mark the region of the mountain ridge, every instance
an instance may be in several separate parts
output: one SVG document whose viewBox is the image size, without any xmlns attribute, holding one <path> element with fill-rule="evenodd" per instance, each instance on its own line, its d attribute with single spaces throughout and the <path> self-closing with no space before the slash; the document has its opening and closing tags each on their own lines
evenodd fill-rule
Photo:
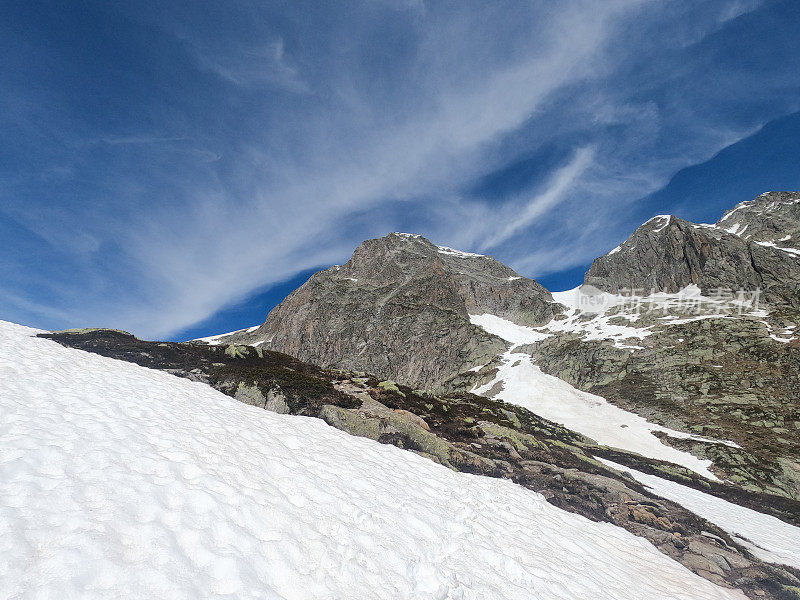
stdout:
<svg viewBox="0 0 800 600">
<path fill-rule="evenodd" d="M 646 419 L 654 436 L 656 425 L 712 439 L 735 440 L 735 447 L 667 436 L 662 441 L 708 459 L 721 475 L 749 488 L 800 499 L 800 449 L 790 433 L 800 428 L 800 346 L 796 334 L 799 321 L 797 303 L 800 262 L 788 249 L 799 223 L 800 193 L 769 192 L 732 208 L 714 225 L 692 223 L 669 215 L 656 216 L 639 227 L 625 242 L 593 263 L 583 286 L 571 292 L 552 293 L 490 257 L 439 247 L 419 235 L 395 233 L 362 243 L 347 263 L 317 273 L 272 311 L 263 325 L 213 339 L 214 343 L 248 344 L 278 350 L 324 367 L 366 371 L 413 387 L 443 392 L 481 389 L 495 397 L 511 384 L 497 379 L 500 371 L 522 376 L 524 370 L 507 363 L 511 356 L 565 382 Z M 532 330 L 532 342 L 509 354 L 510 341 L 475 323 L 482 313 Z M 539 401 L 533 392 L 515 400 L 535 409 Z M 580 304 L 585 299 L 612 303 L 597 310 Z M 756 294 L 749 304 L 736 297 L 739 291 Z M 570 427 L 591 430 L 590 423 L 578 420 Z M 747 364 L 747 375 L 739 374 L 739 364 Z M 663 288 L 653 296 L 650 288 Z"/>
<path fill-rule="evenodd" d="M 392 233 L 384 237 L 365 241 L 357 248 L 348 262 L 317 273 L 270 312 L 264 324 L 253 330 L 223 337 L 222 341 L 263 345 L 308 361 L 339 368 L 362 369 L 416 386 L 435 389 L 464 370 L 487 362 L 503 348 L 506 343 L 470 324 L 470 312 L 494 312 L 531 325 L 542 324 L 554 315 L 554 306 L 550 293 L 537 282 L 523 277 L 493 258 L 437 246 L 419 235 Z M 425 361 L 414 361 L 413 356 L 427 356 Z M 437 343 L 442 338 L 448 338 L 449 344 Z"/>
<path fill-rule="evenodd" d="M 728 211 L 713 225 L 692 223 L 671 215 L 657 215 L 642 225 L 621 245 L 593 262 L 584 279 L 584 283 L 612 293 L 628 290 L 650 290 L 674 293 L 689 285 L 698 285 L 702 290 L 721 289 L 762 291 L 768 301 L 790 304 L 795 309 L 800 308 L 800 250 L 786 243 L 800 232 L 800 193 L 786 192 L 767 192 L 753 200 L 740 203 Z"/>
<path fill-rule="evenodd" d="M 715 225 L 695 224 L 669 216 L 654 216 L 604 259 L 589 282 L 570 292 L 553 293 L 491 257 L 440 247 L 419 235 L 396 233 L 362 243 L 348 262 L 317 273 L 272 311 L 263 325 L 187 343 L 146 342 L 119 331 L 92 329 L 39 334 L 63 345 L 137 364 L 206 384 L 242 402 L 274 412 L 315 417 L 342 431 L 408 450 L 456 471 L 510 480 L 540 494 L 549 504 L 629 530 L 709 582 L 742 590 L 751 598 L 789 598 L 800 585 L 800 566 L 792 550 L 800 533 L 800 440 L 800 367 L 799 312 L 784 292 L 793 290 L 773 268 L 775 283 L 759 302 L 745 302 L 710 285 L 762 284 L 764 271 L 738 269 L 738 258 L 760 252 L 790 258 L 800 194 L 778 192 L 736 206 Z M 671 286 L 665 292 L 623 287 L 616 276 L 628 270 L 631 279 L 650 277 Z"/>
</svg>

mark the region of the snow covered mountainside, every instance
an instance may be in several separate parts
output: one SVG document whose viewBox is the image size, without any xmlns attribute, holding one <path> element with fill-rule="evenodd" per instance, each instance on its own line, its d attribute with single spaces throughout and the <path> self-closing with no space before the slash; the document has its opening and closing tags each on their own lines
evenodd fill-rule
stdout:
<svg viewBox="0 0 800 600">
<path fill-rule="evenodd" d="M 658 431 L 677 438 L 692 438 L 690 434 L 668 429 L 648 422 L 637 415 L 621 409 L 592 394 L 578 390 L 556 377 L 543 373 L 524 352 L 516 352 L 517 346 L 546 339 L 547 334 L 531 328 L 522 327 L 490 315 L 472 316 L 472 322 L 509 342 L 512 346 L 503 356 L 503 362 L 493 379 L 472 391 L 483 396 L 499 383 L 503 389 L 495 396 L 505 401 L 525 407 L 546 418 L 562 424 L 603 444 L 681 465 L 711 479 L 718 479 L 708 468 L 711 462 L 664 444 L 651 432 Z M 717 441 L 704 439 L 713 443 Z"/>
<path fill-rule="evenodd" d="M 594 264 L 577 290 L 552 293 L 492 258 L 436 245 L 418 235 L 397 233 L 362 243 L 347 263 L 316 274 L 271 312 L 264 324 L 184 343 L 145 341 L 125 332 L 101 328 L 42 332 L 0 322 L 0 586 L 6 597 L 457 598 L 703 598 L 800 599 L 800 364 L 798 262 L 793 240 L 800 230 L 800 193 L 770 193 L 732 208 L 716 225 L 690 223 L 670 216 L 655 217 Z"/>
<path fill-rule="evenodd" d="M 770 192 L 732 208 L 715 225 L 691 223 L 666 214 L 651 218 L 618 247 L 594 261 L 578 291 L 552 293 L 490 257 L 440 247 L 417 235 L 395 233 L 361 244 L 347 263 L 316 274 L 271 311 L 263 325 L 211 339 L 211 343 L 252 345 L 277 350 L 325 367 L 361 370 L 417 388 L 445 392 L 470 390 L 518 404 L 607 444 L 661 458 L 751 490 L 800 500 L 800 340 L 800 261 L 792 242 L 800 230 L 800 193 Z M 516 340 L 484 326 L 491 318 L 530 330 L 536 339 Z"/>
<path fill-rule="evenodd" d="M 63 345 L 157 369 L 208 385 L 244 403 L 275 412 L 315 417 L 342 431 L 410 451 L 456 471 L 510 480 L 543 496 L 549 504 L 593 520 L 611 523 L 651 542 L 659 551 L 714 583 L 742 589 L 753 597 L 781 598 L 786 588 L 800 584 L 800 578 L 782 565 L 787 559 L 771 537 L 775 527 L 766 528 L 761 536 L 744 541 L 741 530 L 724 520 L 718 525 L 656 495 L 616 468 L 618 464 L 694 491 L 744 511 L 748 509 L 783 522 L 781 539 L 800 541 L 800 512 L 798 503 L 785 498 L 744 490 L 730 483 L 704 478 L 692 470 L 628 451 L 599 444 L 513 403 L 468 393 L 438 395 L 359 372 L 321 368 L 258 346 L 147 342 L 125 332 L 97 328 L 38 334 Z M 669 453 L 671 448 L 657 448 L 652 425 L 642 422 L 633 433 L 648 452 Z M 527 328 L 507 323 L 502 333 L 522 342 L 531 335 Z M 589 396 L 573 390 L 573 402 Z M 672 451 L 683 459 L 694 459 L 693 455 Z M 761 561 L 753 553 L 755 548 L 764 549 Z M 597 402 L 583 406 L 591 414 Z"/>
<path fill-rule="evenodd" d="M 397 598 L 722 599 L 745 598 L 741 592 L 716 586 L 657 551 L 650 543 L 608 523 L 595 523 L 552 506 L 542 496 L 507 481 L 457 473 L 409 452 L 345 434 L 315 419 L 277 414 L 241 403 L 201 383 L 63 346 L 35 336 L 37 331 L 0 321 L 0 580 L 5 598 Z"/>
</svg>

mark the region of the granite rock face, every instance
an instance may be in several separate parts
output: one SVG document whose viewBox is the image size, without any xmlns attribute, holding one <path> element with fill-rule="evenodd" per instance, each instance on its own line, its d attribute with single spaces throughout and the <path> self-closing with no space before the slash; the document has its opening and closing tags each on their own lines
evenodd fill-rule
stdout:
<svg viewBox="0 0 800 600">
<path fill-rule="evenodd" d="M 504 342 L 470 323 L 469 314 L 491 313 L 526 325 L 539 325 L 551 319 L 555 309 L 550 293 L 537 282 L 520 276 L 511 269 L 492 258 L 436 246 L 422 236 L 393 233 L 382 238 L 364 241 L 346 264 L 317 273 L 270 313 L 265 323 L 255 330 L 240 332 L 226 338 L 227 342 L 261 345 L 327 367 L 364 370 L 417 387 L 440 390 L 445 382 L 463 371 L 486 363 L 505 348 Z"/>
<path fill-rule="evenodd" d="M 766 192 L 752 201 L 743 202 L 726 212 L 716 225 L 727 232 L 735 234 L 745 240 L 769 245 L 774 243 L 777 247 L 796 250 L 800 243 L 800 192 Z"/>
<path fill-rule="evenodd" d="M 621 407 L 675 429 L 736 442 L 741 447 L 692 445 L 676 440 L 663 441 L 712 459 L 725 477 L 747 489 L 761 490 L 796 499 L 800 497 L 800 339 L 797 335 L 800 318 L 800 193 L 770 192 L 731 208 L 715 225 L 695 224 L 669 215 L 655 217 L 637 229 L 623 245 L 595 261 L 586 276 L 585 283 L 621 297 L 639 296 L 640 304 L 631 303 L 606 310 L 602 315 L 583 315 L 588 324 L 604 319 L 646 334 L 626 349 L 613 339 L 588 339 L 578 330 L 558 331 L 531 350 L 539 367 L 581 389 L 595 393 Z M 651 306 L 647 299 L 652 290 L 674 294 L 694 283 L 707 298 L 720 291 L 761 290 L 758 303 L 741 312 L 729 304 L 717 315 L 712 302 L 702 311 L 691 303 Z M 571 319 L 582 318 L 579 310 Z"/>
<path fill-rule="evenodd" d="M 362 243 L 347 263 L 316 274 L 271 312 L 263 325 L 233 334 L 220 341 L 280 351 L 323 367 L 367 371 L 388 380 L 435 391 L 465 391 L 492 379 L 509 344 L 470 323 L 469 315 L 489 313 L 536 329 L 546 337 L 526 350 L 543 371 L 669 428 L 734 442 L 741 448 L 718 444 L 691 443 L 669 438 L 663 441 L 714 461 L 718 474 L 744 488 L 800 500 L 800 447 L 796 441 L 800 426 L 800 302 L 800 250 L 795 249 L 800 223 L 800 193 L 772 192 L 733 207 L 714 225 L 696 224 L 671 216 L 657 216 L 638 228 L 619 248 L 596 260 L 586 276 L 586 283 L 616 295 L 635 288 L 644 296 L 652 289 L 674 294 L 693 284 L 707 297 L 717 290 L 761 290 L 760 305 L 742 313 L 685 313 L 668 302 L 661 308 L 640 311 L 621 306 L 596 314 L 557 303 L 546 289 L 489 257 L 438 247 L 419 235 L 395 234 Z M 603 336 L 612 331 L 628 331 L 632 339 Z"/>
<path fill-rule="evenodd" d="M 696 224 L 668 215 L 659 215 L 641 226 L 619 247 L 594 261 L 585 278 L 585 283 L 613 293 L 634 289 L 647 291 L 651 290 L 674 293 L 694 283 L 705 292 L 722 289 L 754 291 L 759 289 L 768 301 L 784 303 L 800 309 L 800 251 L 797 237 L 800 233 L 800 193 L 770 192 L 738 205 L 727 213 L 714 225 Z"/>
<path fill-rule="evenodd" d="M 580 389 L 597 394 L 619 406 L 665 426 L 714 439 L 730 440 L 738 446 L 692 443 L 670 438 L 662 441 L 713 461 L 726 480 L 732 481 L 746 489 L 763 491 L 800 500 L 800 342 L 781 343 L 771 338 L 766 325 L 758 319 L 708 318 L 672 325 L 650 325 L 651 334 L 636 342 L 642 347 L 635 351 L 619 348 L 607 340 L 582 340 L 573 334 L 553 335 L 531 350 L 540 368 Z"/>
</svg>

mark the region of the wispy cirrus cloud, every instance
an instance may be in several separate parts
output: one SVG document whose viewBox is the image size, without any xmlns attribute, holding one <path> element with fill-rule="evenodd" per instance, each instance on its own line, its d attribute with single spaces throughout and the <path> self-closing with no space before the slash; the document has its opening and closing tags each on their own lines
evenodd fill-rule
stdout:
<svg viewBox="0 0 800 600">
<path fill-rule="evenodd" d="M 505 218 L 497 231 L 481 243 L 481 249 L 488 249 L 496 247 L 520 232 L 530 227 L 534 220 L 549 212 L 562 201 L 565 195 L 589 166 L 594 156 L 594 149 L 590 147 L 579 148 L 571 161 L 554 172 L 544 191 L 538 194 L 533 198 L 516 206 L 507 206 Z"/>
<path fill-rule="evenodd" d="M 207 54 L 201 48 L 195 51 L 199 63 L 227 81 L 240 86 L 257 86 L 262 85 L 273 86 L 296 93 L 307 93 L 311 88 L 302 80 L 296 67 L 292 66 L 285 52 L 283 40 L 279 38 L 253 47 L 236 46 L 226 49 L 225 53 Z"/>
<path fill-rule="evenodd" d="M 258 290 L 306 270 L 344 260 L 363 238 L 409 228 L 451 246 L 490 251 L 532 276 L 590 260 L 620 235 L 618 211 L 662 185 L 676 170 L 705 158 L 765 120 L 792 109 L 789 93 L 751 110 L 751 80 L 735 95 L 732 81 L 720 80 L 715 90 L 696 89 L 696 84 L 716 71 L 706 62 L 728 25 L 758 9 L 757 3 L 743 3 L 734 15 L 723 2 L 659 4 L 633 1 L 490 5 L 478 10 L 434 4 L 356 3 L 349 7 L 213 5 L 187 12 L 158 3 L 135 13 L 99 5 L 90 12 L 95 20 L 114 22 L 120 35 L 105 41 L 108 58 L 60 78 L 44 77 L 55 97 L 39 96 L 10 74 L 0 103 L 27 98 L 24 118 L 16 120 L 18 174 L 1 196 L 34 256 L 12 255 L 0 272 L 15 296 L 36 302 L 0 303 L 9 318 L 51 326 L 101 322 L 152 337 L 171 335 Z M 67 39 L 52 49 L 37 48 L 19 63 L 57 64 L 104 50 L 76 47 Z M 47 274 L 46 261 L 74 267 L 74 278 L 44 277 L 25 285 L 25 270 Z M 510 169 L 502 193 L 476 192 L 475 181 Z M 761 84 L 773 94 L 797 83 L 761 72 Z M 46 187 L 33 179 L 46 166 L 66 174 Z M 71 37 L 94 24 L 66 20 Z M 735 108 L 708 119 L 702 112 L 725 104 Z M 128 64 L 112 56 L 124 44 Z M 58 303 L 58 314 L 36 308 Z M 13 169 L 3 169 L 0 175 L 8 183 Z"/>
</svg>

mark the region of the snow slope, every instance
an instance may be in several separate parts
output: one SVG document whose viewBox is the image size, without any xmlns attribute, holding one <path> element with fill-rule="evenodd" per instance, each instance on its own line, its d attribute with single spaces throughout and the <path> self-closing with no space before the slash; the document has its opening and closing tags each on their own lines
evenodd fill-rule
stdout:
<svg viewBox="0 0 800 600">
<path fill-rule="evenodd" d="M 315 419 L 279 415 L 242 404 L 201 384 L 31 337 L 36 331 L 0 321 L 0 579 L 4 598 L 102 598 L 451 599 L 509 598 L 566 599 L 744 599 L 742 593 L 717 587 L 663 555 L 648 542 L 608 523 L 595 523 L 553 507 L 540 496 L 510 482 L 453 472 L 409 452 L 342 433 Z"/>
<path fill-rule="evenodd" d="M 596 459 L 617 470 L 629 472 L 634 478 L 660 496 L 678 503 L 726 531 L 735 539 L 764 561 L 784 564 L 800 569 L 800 528 L 768 515 L 738 505 L 683 485 L 632 469 L 596 456 Z"/>
<path fill-rule="evenodd" d="M 575 388 L 559 378 L 543 373 L 528 354 L 514 351 L 517 345 L 538 341 L 547 335 L 531 328 L 520 326 L 495 315 L 470 315 L 471 322 L 508 341 L 513 346 L 502 356 L 502 364 L 493 380 L 472 390 L 475 394 L 486 394 L 500 382 L 502 389 L 495 397 L 528 409 L 536 414 L 587 436 L 601 444 L 615 447 L 684 466 L 708 478 L 718 480 L 708 468 L 712 462 L 664 444 L 651 432 L 660 431 L 675 437 L 709 440 L 654 424 L 637 415 L 614 406 L 601 397 Z"/>
<path fill-rule="evenodd" d="M 218 345 L 224 343 L 224 339 L 234 334 L 251 333 L 260 327 L 260 325 L 256 325 L 248 328 L 206 337 L 198 338 L 191 340 L 197 342 L 204 342 L 210 345 Z"/>
<path fill-rule="evenodd" d="M 717 296 L 705 296 L 697 285 L 691 284 L 676 293 L 652 292 L 646 295 L 626 294 L 612 294 L 584 284 L 571 290 L 552 293 L 553 299 L 567 308 L 564 319 L 555 319 L 536 329 L 544 333 L 569 332 L 577 334 L 584 340 L 611 340 L 616 347 L 634 350 L 642 348 L 635 343 L 652 334 L 654 326 L 639 323 L 643 316 L 656 317 L 659 326 L 668 326 L 712 318 L 764 318 L 768 312 L 758 307 L 758 301 L 749 296 L 721 293 Z M 620 319 L 628 320 L 629 325 L 619 324 Z"/>
</svg>

